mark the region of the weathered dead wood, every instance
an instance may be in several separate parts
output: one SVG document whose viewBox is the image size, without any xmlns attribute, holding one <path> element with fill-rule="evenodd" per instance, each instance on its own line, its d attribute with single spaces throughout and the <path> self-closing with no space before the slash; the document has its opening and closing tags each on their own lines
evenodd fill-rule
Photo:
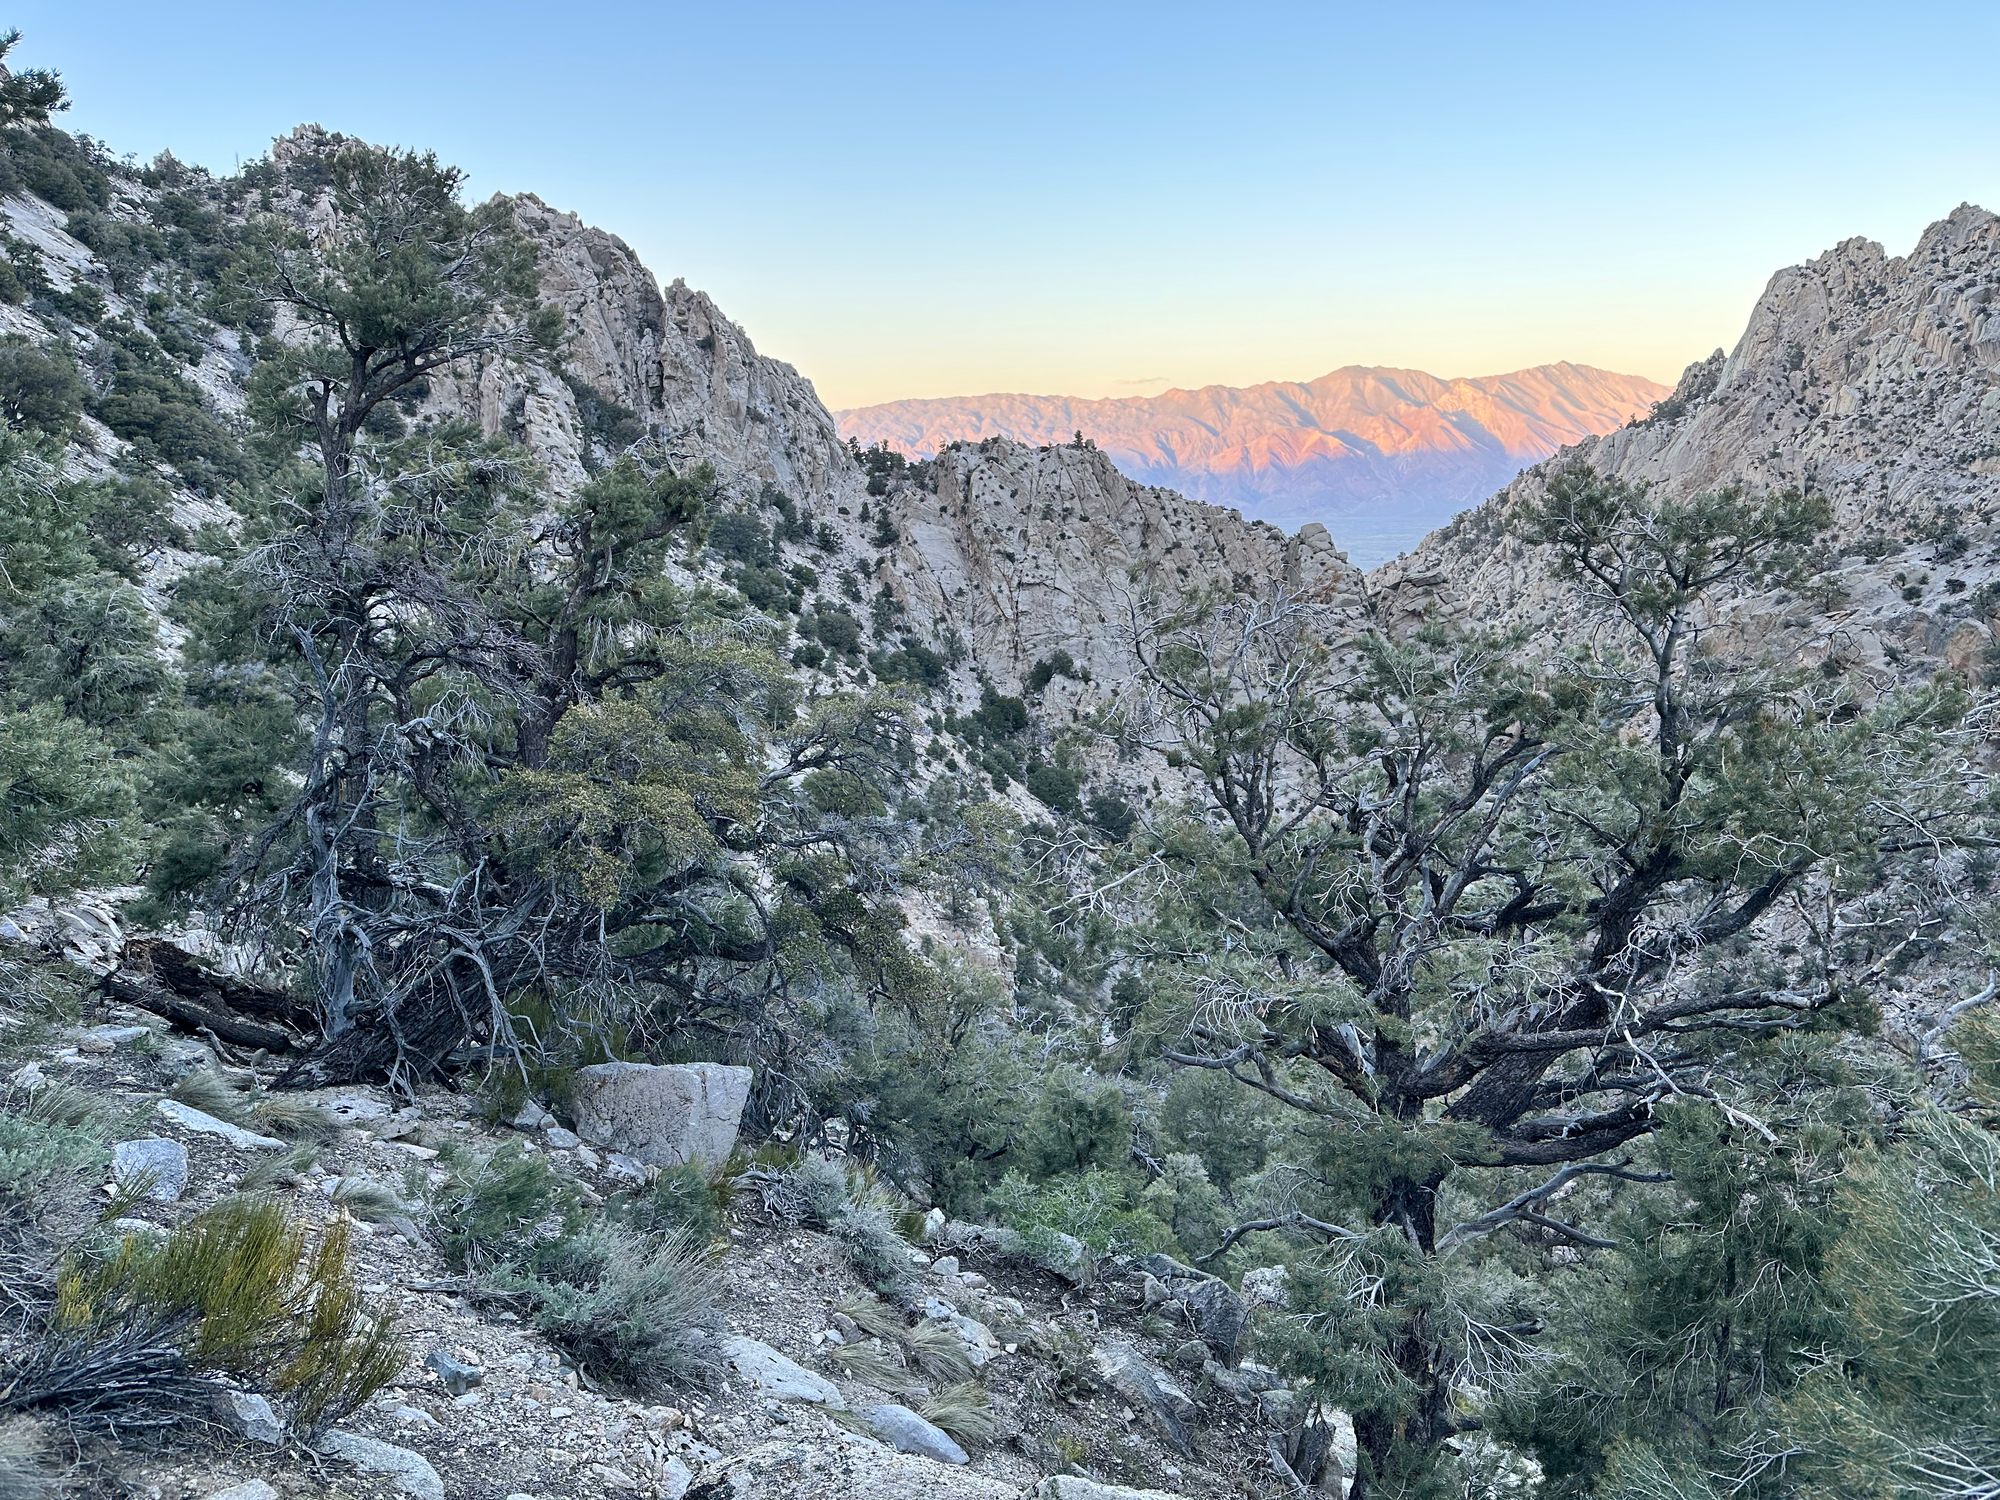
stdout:
<svg viewBox="0 0 2000 1500">
<path fill-rule="evenodd" d="M 119 967 L 103 979 L 103 988 L 110 998 L 160 1016 L 176 1026 L 197 1034 L 209 1033 L 230 1045 L 292 1056 L 304 1049 L 306 1039 L 293 1029 L 306 1021 L 295 1001 L 284 992 L 211 970 L 183 950 L 164 940 L 139 940 L 127 945 Z"/>
</svg>

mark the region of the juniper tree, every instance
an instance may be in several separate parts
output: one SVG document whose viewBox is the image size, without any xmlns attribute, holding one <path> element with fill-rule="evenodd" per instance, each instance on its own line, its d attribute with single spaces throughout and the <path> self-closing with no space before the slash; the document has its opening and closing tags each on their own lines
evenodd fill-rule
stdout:
<svg viewBox="0 0 2000 1500">
<path fill-rule="evenodd" d="M 1469 1302 L 1456 1272 L 1498 1231 L 1587 1252 L 1609 1239 L 1562 1214 L 1564 1196 L 1658 1175 L 1638 1151 L 1669 1103 L 1696 1102 L 1759 1135 L 1741 1090 L 1754 1048 L 1776 1033 L 1867 1027 L 1899 880 L 1941 859 L 1969 805 L 1956 729 L 1968 705 L 1948 686 L 1867 702 L 1836 677 L 1785 669 L 1731 628 L 1724 597 L 1798 575 L 1827 513 L 1811 499 L 1728 492 L 1674 501 L 1569 470 L 1521 523 L 1590 604 L 1567 654 L 1475 632 L 1427 628 L 1407 638 L 1343 623 L 1291 596 L 1230 601 L 1161 621 L 1142 642 L 1159 741 L 1203 788 L 1198 816 L 1158 820 L 1150 859 L 1155 902 L 1133 955 L 1151 981 L 1171 1063 L 1225 1074 L 1287 1107 L 1311 1144 L 1303 1159 L 1267 1177 L 1267 1206 L 1226 1234 L 1221 1250 L 1262 1231 L 1317 1238 L 1327 1250 L 1303 1275 L 1294 1356 L 1353 1415 L 1362 1456 L 1356 1496 L 1439 1494 L 1446 1446 L 1480 1424 L 1463 1388 L 1533 1335 L 1539 1314 L 1518 1292 Z"/>
<path fill-rule="evenodd" d="M 257 223 L 241 275 L 241 293 L 285 314 L 285 338 L 268 342 L 252 382 L 253 412 L 278 440 L 304 443 L 317 461 L 296 494 L 290 577 L 310 581 L 303 596 L 288 602 L 284 628 L 306 665 L 318 699 L 298 823 L 311 850 L 313 966 L 328 1030 L 336 1036 L 354 1026 L 371 966 L 361 914 L 379 907 L 388 876 L 378 812 L 378 689 L 369 661 L 381 569 L 373 553 L 388 480 L 365 471 L 363 435 L 384 404 L 444 372 L 549 347 L 557 334 L 554 314 L 533 305 L 537 284 L 533 251 L 499 199 L 471 209 L 461 201 L 463 175 L 430 155 L 375 148 L 333 137 L 297 162 L 287 181 L 290 212 L 272 212 Z"/>
</svg>

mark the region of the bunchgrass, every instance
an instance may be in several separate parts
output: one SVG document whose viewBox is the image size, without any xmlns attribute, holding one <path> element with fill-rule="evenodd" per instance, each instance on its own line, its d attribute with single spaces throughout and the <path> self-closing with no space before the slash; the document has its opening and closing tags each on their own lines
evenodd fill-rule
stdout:
<svg viewBox="0 0 2000 1500">
<path fill-rule="evenodd" d="M 966 1380 L 941 1388 L 921 1403 L 918 1413 L 968 1448 L 990 1441 L 998 1429 L 988 1394 L 976 1381 Z"/>
</svg>

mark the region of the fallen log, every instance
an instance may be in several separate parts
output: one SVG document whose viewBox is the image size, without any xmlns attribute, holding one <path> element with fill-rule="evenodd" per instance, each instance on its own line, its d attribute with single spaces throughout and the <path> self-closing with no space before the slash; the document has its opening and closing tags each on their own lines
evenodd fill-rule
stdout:
<svg viewBox="0 0 2000 1500">
<path fill-rule="evenodd" d="M 162 1017 L 174 1025 L 197 1034 L 209 1033 L 229 1045 L 294 1056 L 305 1049 L 307 1040 L 282 1022 L 298 1022 L 300 1011 L 295 1001 L 281 991 L 213 971 L 176 946 L 161 940 L 145 940 L 128 944 L 119 966 L 102 979 L 102 988 L 110 998 Z"/>
</svg>

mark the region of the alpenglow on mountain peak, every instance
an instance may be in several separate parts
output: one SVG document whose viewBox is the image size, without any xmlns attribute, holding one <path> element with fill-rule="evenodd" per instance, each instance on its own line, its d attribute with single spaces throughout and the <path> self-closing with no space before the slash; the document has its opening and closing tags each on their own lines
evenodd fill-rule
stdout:
<svg viewBox="0 0 2000 1500">
<path fill-rule="evenodd" d="M 911 399 L 835 413 L 843 434 L 925 458 L 953 443 L 1002 436 L 1033 444 L 1064 443 L 1080 430 L 1129 475 L 1292 528 L 1319 520 L 1359 564 L 1368 565 L 1406 549 L 1425 533 L 1505 485 L 1520 469 L 1586 437 L 1616 430 L 1669 393 L 1652 380 L 1564 362 L 1490 376 L 1446 379 L 1418 370 L 1349 365 L 1308 381 L 1175 389 L 1151 396 L 1093 399 L 1017 394 Z"/>
</svg>

